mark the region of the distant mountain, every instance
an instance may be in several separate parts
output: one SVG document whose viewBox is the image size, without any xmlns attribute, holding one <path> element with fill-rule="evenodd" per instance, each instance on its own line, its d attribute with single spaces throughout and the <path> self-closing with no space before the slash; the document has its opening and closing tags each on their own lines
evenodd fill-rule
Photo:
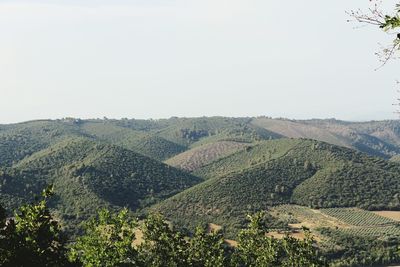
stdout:
<svg viewBox="0 0 400 267">
<path fill-rule="evenodd" d="M 264 141 L 215 161 L 194 171 L 195 175 L 200 176 L 207 180 L 158 204 L 153 208 L 163 213 L 178 225 L 194 227 L 197 223 L 213 223 L 220 224 L 226 227 L 228 232 L 241 228 L 245 220 L 245 215 L 277 205 L 290 203 L 319 208 L 342 207 L 351 207 L 355 206 L 367 209 L 400 209 L 400 165 L 393 163 L 346 148 L 312 140 L 281 139 L 270 141 Z"/>
<path fill-rule="evenodd" d="M 63 139 L 73 136 L 85 137 L 90 139 L 120 146 L 158 160 L 166 160 L 185 151 L 198 146 L 224 141 L 253 143 L 257 141 L 284 138 L 305 138 L 317 140 L 351 148 L 387 159 L 400 154 L 400 121 L 345 122 L 332 119 L 326 120 L 301 120 L 273 119 L 265 117 L 247 118 L 205 117 L 197 118 L 175 118 L 155 120 L 111 120 L 107 119 L 83 120 L 70 118 L 59 120 L 46 120 L 4 125 L 0 125 L 0 166 L 9 166 L 27 156 Z"/>
<path fill-rule="evenodd" d="M 350 147 L 374 156 L 382 157 L 388 159 L 395 155 L 400 154 L 400 121 L 382 121 L 360 122 L 348 122 L 331 119 L 327 120 L 298 120 L 272 119 L 263 117 L 253 119 L 251 123 L 257 126 L 290 138 L 307 138 L 322 141 L 341 146 Z"/>
</svg>

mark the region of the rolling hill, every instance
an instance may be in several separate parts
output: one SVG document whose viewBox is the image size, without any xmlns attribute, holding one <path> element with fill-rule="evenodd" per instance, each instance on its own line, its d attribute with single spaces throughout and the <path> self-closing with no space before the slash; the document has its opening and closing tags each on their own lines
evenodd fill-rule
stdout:
<svg viewBox="0 0 400 267">
<path fill-rule="evenodd" d="M 120 120 L 106 119 L 95 119 L 85 120 L 70 118 L 55 120 L 44 120 L 5 125 L 0 125 L 0 166 L 9 166 L 22 159 L 63 139 L 73 136 L 85 137 L 90 139 L 120 146 L 158 160 L 166 160 L 178 154 L 195 147 L 223 141 L 244 142 L 254 142 L 282 138 L 308 138 L 354 149 L 387 159 L 400 154 L 400 121 L 346 122 L 332 119 L 324 120 L 304 120 L 272 119 L 267 117 L 239 118 L 215 117 L 187 118 L 178 118 L 174 117 L 169 119 L 151 120 L 124 119 Z"/>
<path fill-rule="evenodd" d="M 347 122 L 333 119 L 321 120 L 301 120 L 273 119 L 265 117 L 259 117 L 253 119 L 251 123 L 257 126 L 279 134 L 285 137 L 294 138 L 307 138 L 322 141 L 336 145 L 348 147 L 376 156 L 382 157 L 388 159 L 395 155 L 400 154 L 399 146 L 400 142 L 400 121 L 382 121 L 360 122 Z"/>
<path fill-rule="evenodd" d="M 53 183 L 59 193 L 52 206 L 63 220 L 72 225 L 91 215 L 100 205 L 115 208 L 129 206 L 134 212 L 166 199 L 163 203 L 156 207 L 173 219 L 188 225 L 206 221 L 223 224 L 229 221 L 227 228 L 236 229 L 243 224 L 245 214 L 274 205 L 292 203 L 318 208 L 344 207 L 355 206 L 367 209 L 399 209 L 399 182 L 397 161 L 400 154 L 400 121 L 347 122 L 335 120 L 301 120 L 273 119 L 265 117 L 247 118 L 206 117 L 196 118 L 173 118 L 168 119 L 150 120 L 124 119 L 120 120 L 104 119 L 83 120 L 71 118 L 35 121 L 0 126 L 0 200 L 13 207 L 40 191 L 46 184 Z M 355 151 L 366 152 L 374 158 Z M 305 140 L 304 138 L 322 141 Z M 385 161 L 391 158 L 393 162 Z"/>
<path fill-rule="evenodd" d="M 101 207 L 119 208 L 127 206 L 133 211 L 148 206 L 201 182 L 199 178 L 183 172 L 157 161 L 120 147 L 97 142 L 84 138 L 73 138 L 64 140 L 34 154 L 3 170 L 2 175 L 0 201 L 8 207 L 12 208 L 24 201 L 28 200 L 41 191 L 46 184 L 54 184 L 57 196 L 52 205 L 62 219 L 70 227 L 75 228 L 80 221 L 96 214 L 97 210 Z"/>
<path fill-rule="evenodd" d="M 280 140 L 264 141 L 248 148 L 227 156 L 196 170 L 194 174 L 207 180 L 158 204 L 153 208 L 164 214 L 179 225 L 193 227 L 199 223 L 215 223 L 225 226 L 227 232 L 233 232 L 243 226 L 246 214 L 267 209 L 272 206 L 291 203 L 316 208 L 349 207 L 357 206 L 366 209 L 400 209 L 399 193 L 400 187 L 400 165 L 346 148 L 312 140 L 290 139 L 278 139 Z"/>
<path fill-rule="evenodd" d="M 10 166 L 14 163 L 36 152 L 46 148 L 59 141 L 72 136 L 86 136 L 77 129 L 70 125 L 57 122 L 58 121 L 33 121 L 22 123 L 2 126 L 3 130 L 0 131 L 0 166 Z"/>
</svg>

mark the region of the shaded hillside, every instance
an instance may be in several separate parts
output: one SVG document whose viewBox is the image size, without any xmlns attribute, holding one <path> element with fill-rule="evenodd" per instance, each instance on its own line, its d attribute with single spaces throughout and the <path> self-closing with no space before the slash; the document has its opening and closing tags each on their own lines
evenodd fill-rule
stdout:
<svg viewBox="0 0 400 267">
<path fill-rule="evenodd" d="M 248 142 L 260 140 L 280 138 L 280 135 L 250 124 L 252 118 L 238 118 L 216 117 L 203 117 L 201 118 L 179 118 L 171 119 L 171 125 L 157 133 L 159 136 L 176 143 L 186 146 L 192 146 L 219 141 L 227 141 Z"/>
<path fill-rule="evenodd" d="M 185 173 L 169 166 L 120 147 L 98 143 L 85 139 L 69 139 L 36 153 L 3 172 L 1 183 L 1 201 L 9 207 L 17 205 L 20 200 L 28 199 L 39 192 L 47 184 L 54 184 L 58 199 L 52 205 L 59 213 L 61 217 L 71 225 L 75 221 L 79 221 L 95 214 L 97 209 L 101 206 L 120 207 L 126 206 L 133 210 L 148 206 L 173 195 L 201 181 L 201 179 Z"/>
<path fill-rule="evenodd" d="M 29 122 L 4 126 L 0 133 L 0 166 L 10 166 L 14 163 L 42 149 L 46 148 L 52 144 L 70 136 L 86 136 L 78 131 L 77 129 L 67 124 L 60 123 L 55 121 L 34 121 Z"/>
<path fill-rule="evenodd" d="M 280 204 L 292 203 L 314 207 L 338 207 L 355 206 L 372 209 L 379 208 L 400 209 L 400 203 L 398 193 L 400 189 L 400 165 L 392 163 L 345 148 L 311 140 L 284 140 L 264 141 L 248 150 L 240 151 L 201 168 L 194 173 L 209 179 L 159 204 L 155 208 L 180 225 L 188 225 L 192 227 L 198 223 L 211 222 L 224 225 L 229 232 L 241 227 L 246 214 Z"/>
<path fill-rule="evenodd" d="M 161 161 L 170 158 L 186 150 L 187 148 L 181 145 L 174 143 L 163 138 L 155 135 L 149 135 L 151 136 L 146 136 L 135 140 L 129 144 L 124 141 L 120 142 L 119 145 L 126 147 L 136 152 Z"/>
<path fill-rule="evenodd" d="M 161 161 L 180 153 L 187 149 L 186 147 L 170 141 L 158 136 L 151 131 L 142 130 L 138 130 L 120 125 L 124 121 L 101 121 L 97 122 L 91 121 L 81 122 L 80 129 L 81 131 L 92 136 L 92 138 L 117 145 L 136 152 Z"/>
<path fill-rule="evenodd" d="M 246 147 L 252 145 L 248 143 L 242 143 L 230 141 L 219 141 L 217 142 L 208 144 L 200 146 L 194 148 L 177 155 L 169 159 L 165 163 L 170 165 L 188 171 L 193 171 L 210 163 L 222 157 L 226 156 Z"/>
</svg>

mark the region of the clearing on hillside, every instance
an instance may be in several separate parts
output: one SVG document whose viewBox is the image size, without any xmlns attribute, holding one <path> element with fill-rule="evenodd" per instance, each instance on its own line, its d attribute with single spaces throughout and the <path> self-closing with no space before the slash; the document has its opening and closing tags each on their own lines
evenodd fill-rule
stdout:
<svg viewBox="0 0 400 267">
<path fill-rule="evenodd" d="M 377 215 L 392 219 L 398 221 L 400 221 L 400 211 L 374 211 L 373 213 L 377 214 Z"/>
<path fill-rule="evenodd" d="M 214 143 L 208 144 L 197 147 L 179 154 L 169 159 L 165 163 L 170 165 L 190 172 L 202 167 L 222 157 L 227 156 L 238 151 L 243 148 L 249 146 L 249 143 L 243 143 L 231 141 L 221 141 Z"/>
</svg>

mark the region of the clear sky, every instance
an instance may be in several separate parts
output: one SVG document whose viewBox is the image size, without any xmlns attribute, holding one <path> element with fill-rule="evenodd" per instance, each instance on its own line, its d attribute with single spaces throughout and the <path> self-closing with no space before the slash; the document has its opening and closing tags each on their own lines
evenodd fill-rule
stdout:
<svg viewBox="0 0 400 267">
<path fill-rule="evenodd" d="M 71 117 L 90 118 L 106 117 L 113 118 L 163 118 L 173 116 L 254 116 L 261 115 L 302 119 L 309 118 L 335 118 L 349 120 L 387 119 L 396 117 L 392 104 L 397 97 L 396 79 L 400 79 L 400 61 L 394 61 L 378 71 L 373 70 L 380 65 L 374 53 L 379 50 L 378 42 L 385 43 L 389 38 L 373 27 L 355 28 L 357 24 L 347 23 L 346 10 L 369 7 L 369 0 L 302 1 L 242 0 L 46 0 L 7 1 L 0 0 L 0 124 L 35 119 Z"/>
</svg>

